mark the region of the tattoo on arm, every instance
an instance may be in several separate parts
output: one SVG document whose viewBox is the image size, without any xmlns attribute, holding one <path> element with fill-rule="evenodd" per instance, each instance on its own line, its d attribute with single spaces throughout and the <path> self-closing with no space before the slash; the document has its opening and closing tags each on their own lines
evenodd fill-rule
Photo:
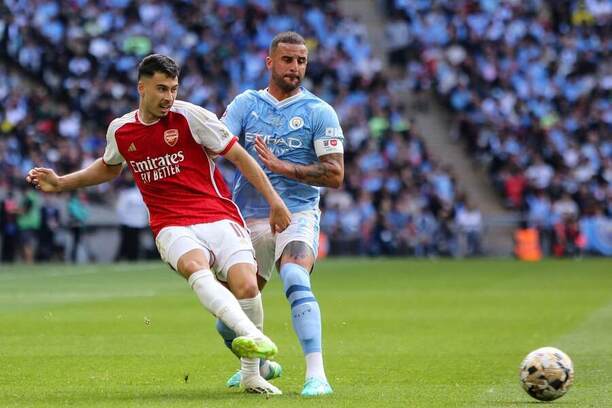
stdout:
<svg viewBox="0 0 612 408">
<path fill-rule="evenodd" d="M 309 165 L 294 165 L 293 170 L 293 175 L 295 179 L 307 183 L 311 185 L 329 187 L 339 187 L 342 182 L 344 174 L 343 154 L 335 153 L 321 156 L 319 162 Z"/>
</svg>

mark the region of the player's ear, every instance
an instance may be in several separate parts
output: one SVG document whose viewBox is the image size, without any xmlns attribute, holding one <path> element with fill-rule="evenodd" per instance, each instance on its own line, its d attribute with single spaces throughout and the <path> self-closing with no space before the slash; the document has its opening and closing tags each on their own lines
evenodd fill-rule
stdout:
<svg viewBox="0 0 612 408">
<path fill-rule="evenodd" d="M 271 69 L 272 65 L 272 60 L 271 56 L 267 56 L 266 59 L 266 67 L 269 71 Z"/>
<path fill-rule="evenodd" d="M 143 96 L 144 92 L 145 85 L 144 84 L 142 80 L 139 80 L 137 86 L 138 92 L 141 97 Z"/>
</svg>

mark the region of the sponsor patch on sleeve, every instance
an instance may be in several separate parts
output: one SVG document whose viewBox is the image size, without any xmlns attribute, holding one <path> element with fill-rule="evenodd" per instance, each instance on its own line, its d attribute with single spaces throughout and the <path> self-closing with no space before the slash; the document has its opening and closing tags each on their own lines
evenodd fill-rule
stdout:
<svg viewBox="0 0 612 408">
<path fill-rule="evenodd" d="M 319 139 L 314 142 L 315 151 L 318 157 L 325 155 L 334 153 L 338 153 L 343 154 L 343 143 L 341 139 L 329 138 L 331 139 Z"/>
</svg>

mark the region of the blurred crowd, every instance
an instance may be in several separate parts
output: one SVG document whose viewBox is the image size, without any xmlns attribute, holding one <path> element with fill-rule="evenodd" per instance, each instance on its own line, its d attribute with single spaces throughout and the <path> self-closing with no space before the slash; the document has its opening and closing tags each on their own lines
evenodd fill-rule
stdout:
<svg viewBox="0 0 612 408">
<path fill-rule="evenodd" d="M 508 208 L 520 210 L 527 224 L 539 231 L 545 254 L 564 255 L 564 249 L 558 245 L 570 232 L 581 228 L 576 224 L 595 219 L 609 224 L 612 213 L 612 69 L 611 50 L 612 4 L 607 0 L 565 0 L 561 1 L 529 0 L 447 0 L 425 1 L 387 0 L 386 5 L 390 21 L 386 29 L 390 63 L 402 73 L 395 83 L 418 94 L 431 90 L 459 117 L 458 137 L 465 141 L 468 151 L 488 168 L 492 180 Z M 580 241 L 580 233 L 571 233 Z"/>
<path fill-rule="evenodd" d="M 461 193 L 450 170 L 430 157 L 422 138 L 384 76 L 381 62 L 374 58 L 361 21 L 340 15 L 336 1 L 219 0 L 206 2 L 141 0 L 67 1 L 35 0 L 6 0 L 0 8 L 0 98 L 0 198 L 2 202 L 4 242 L 11 242 L 12 233 L 33 237 L 24 230 L 40 230 L 45 222 L 35 216 L 27 228 L 17 220 L 49 203 L 57 207 L 57 203 L 22 184 L 26 171 L 33 166 L 53 167 L 61 174 L 84 167 L 103 154 L 105 129 L 110 121 L 137 106 L 136 65 L 144 56 L 155 51 L 175 58 L 182 68 L 179 97 L 204 107 L 220 115 L 234 96 L 246 88 L 264 88 L 267 83 L 264 61 L 269 43 L 277 31 L 294 30 L 305 36 L 310 53 L 306 87 L 330 103 L 339 113 L 346 139 L 345 153 L 346 181 L 343 189 L 322 191 L 322 231 L 327 235 L 331 253 L 380 255 L 413 254 L 420 256 L 479 254 L 482 218 L 477 208 Z M 117 205 L 118 195 L 128 188 L 122 181 L 87 189 L 85 194 L 74 195 L 77 200 L 111 206 Z M 232 181 L 232 169 L 224 165 L 224 176 Z M 59 216 L 60 224 L 71 218 Z M 90 215 L 86 223 L 96 224 Z M 62 206 L 60 215 L 68 212 Z"/>
</svg>

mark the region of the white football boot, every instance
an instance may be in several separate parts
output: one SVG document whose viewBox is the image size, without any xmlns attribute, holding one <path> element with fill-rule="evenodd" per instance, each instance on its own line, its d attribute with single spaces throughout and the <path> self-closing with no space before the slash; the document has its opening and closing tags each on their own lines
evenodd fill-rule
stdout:
<svg viewBox="0 0 612 408">
<path fill-rule="evenodd" d="M 241 379 L 241 386 L 246 392 L 251 393 L 261 394 L 276 395 L 282 395 L 282 391 L 267 381 L 259 375 L 253 375 Z"/>
</svg>

